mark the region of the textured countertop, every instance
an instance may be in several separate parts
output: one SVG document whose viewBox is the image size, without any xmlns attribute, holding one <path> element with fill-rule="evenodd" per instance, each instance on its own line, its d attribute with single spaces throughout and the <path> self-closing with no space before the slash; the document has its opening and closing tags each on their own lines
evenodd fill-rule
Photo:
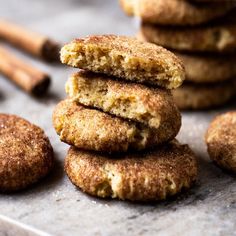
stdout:
<svg viewBox="0 0 236 236">
<path fill-rule="evenodd" d="M 44 99 L 35 99 L 25 94 L 7 81 L 4 77 L 0 76 L 0 112 L 17 114 L 42 127 L 48 135 L 55 150 L 56 166 L 52 174 L 43 181 L 26 191 L 10 195 L 0 195 L 0 214 L 52 235 L 136 235 L 236 235 L 236 181 L 235 176 L 227 174 L 212 164 L 207 155 L 203 137 L 210 120 L 218 113 L 222 112 L 222 110 L 206 112 L 184 112 L 181 131 L 178 137 L 180 141 L 187 143 L 192 147 L 198 157 L 200 170 L 197 184 L 189 191 L 171 200 L 152 204 L 137 204 L 113 200 L 102 200 L 90 197 L 76 189 L 69 181 L 63 171 L 63 160 L 68 149 L 67 145 L 60 142 L 52 126 L 51 117 L 54 106 L 65 97 L 64 85 L 69 75 L 74 69 L 58 65 L 48 65 L 24 55 L 13 49 L 22 57 L 46 71 L 52 75 L 53 83 L 49 94 Z M 0 16 L 20 23 L 36 31 L 44 33 L 63 42 L 67 42 L 74 38 L 91 34 L 113 33 L 127 35 L 133 35 L 137 30 L 137 22 L 124 16 L 115 0 L 92 1 L 84 0 L 66 0 L 62 1 L 52 0 L 31 1 L 25 0 L 9 0 L 1 2 Z M 18 230 L 19 225 L 13 222 L 7 223 L 0 216 L 0 235 L 43 235 L 39 232 L 32 231 L 27 227 L 23 230 Z M 16 232 L 12 225 L 16 225 Z"/>
</svg>

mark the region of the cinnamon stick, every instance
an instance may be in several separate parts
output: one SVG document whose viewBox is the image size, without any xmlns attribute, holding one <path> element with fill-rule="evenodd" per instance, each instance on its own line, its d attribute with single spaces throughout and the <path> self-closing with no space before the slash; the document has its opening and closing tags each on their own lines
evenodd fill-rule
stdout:
<svg viewBox="0 0 236 236">
<path fill-rule="evenodd" d="M 23 61 L 15 56 L 2 46 L 0 46 L 0 72 L 25 91 L 34 95 L 39 96 L 44 94 L 47 90 L 50 84 L 50 79 L 49 75 L 46 74 Z"/>
<path fill-rule="evenodd" d="M 26 51 L 34 56 L 41 58 L 47 61 L 59 61 L 59 51 L 60 45 L 56 42 L 50 39 L 46 36 L 33 32 L 22 27 L 4 20 L 0 20 L 0 39 L 3 39 L 8 42 L 21 49 Z"/>
</svg>

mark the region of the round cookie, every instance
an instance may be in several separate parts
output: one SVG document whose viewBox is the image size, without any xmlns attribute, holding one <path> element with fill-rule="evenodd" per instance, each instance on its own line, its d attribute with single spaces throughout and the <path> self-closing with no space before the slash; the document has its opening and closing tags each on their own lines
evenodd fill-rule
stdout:
<svg viewBox="0 0 236 236">
<path fill-rule="evenodd" d="M 224 81 L 231 79 L 236 77 L 236 69 L 235 65 L 236 57 L 235 55 L 213 55 L 189 54 L 177 52 L 174 52 L 182 61 L 185 67 L 186 75 L 186 81 L 189 81 L 197 83 L 212 83 Z"/>
<path fill-rule="evenodd" d="M 25 188 L 36 182 L 48 174 L 48 172 L 52 169 L 53 163 L 53 149 L 48 139 L 45 135 L 42 129 L 15 115 L 0 114 L 0 192 L 8 192 L 20 190 Z"/>
<path fill-rule="evenodd" d="M 186 53 L 182 52 L 173 50 L 172 52 L 183 62 L 185 68 L 186 76 L 185 80 L 197 83 L 211 83 L 223 81 L 231 79 L 236 76 L 236 66 L 235 68 L 236 55 L 223 55 L 201 54 Z M 137 35 L 137 39 L 144 41 L 148 41 L 147 40 L 144 35 L 140 31 Z"/>
<path fill-rule="evenodd" d="M 66 45 L 61 50 L 61 60 L 64 64 L 97 73 L 101 73 L 130 81 L 160 86 L 170 89 L 180 86 L 185 78 L 184 68 L 180 60 L 172 53 L 162 47 L 149 43 L 140 41 L 132 37 L 109 35 L 97 35 L 79 39 L 77 39 Z"/>
<path fill-rule="evenodd" d="M 192 27 L 166 27 L 144 23 L 142 22 L 141 31 L 146 40 L 148 41 L 167 48 L 175 50 L 179 50 L 189 52 L 206 52 L 225 53 L 229 53 L 236 50 L 236 26 L 235 22 L 230 23 L 228 21 L 224 23 L 219 23 L 200 26 Z"/>
<path fill-rule="evenodd" d="M 61 102 L 55 108 L 53 115 L 53 121 L 54 127 L 61 140 L 67 143 L 82 149 L 99 151 L 111 153 L 112 152 L 124 152 L 130 149 L 139 150 L 155 146 L 173 139 L 177 134 L 181 125 L 181 118 L 179 113 L 174 114 L 165 122 L 161 123 L 159 129 L 154 129 L 136 122 L 122 119 L 97 110 L 83 107 L 68 99 Z"/>
<path fill-rule="evenodd" d="M 165 123 L 169 120 L 173 120 L 180 116 L 178 109 L 174 102 L 170 91 L 163 88 L 152 88 L 136 83 L 130 83 L 123 81 L 114 80 L 112 77 L 85 71 L 80 71 L 70 77 L 66 84 L 66 91 L 69 97 L 75 102 L 86 106 L 93 107 L 113 115 L 126 119 L 136 121 L 153 128 L 160 128 L 161 123 Z"/>
<path fill-rule="evenodd" d="M 201 85 L 188 82 L 184 83 L 181 87 L 175 90 L 172 90 L 173 97 L 175 102 L 179 108 L 183 110 L 192 109 L 207 109 L 226 104 L 228 102 L 232 99 L 235 98 L 236 92 L 235 80 L 229 80 L 221 83 Z"/>
<path fill-rule="evenodd" d="M 224 4 L 218 2 L 210 3 L 198 4 L 192 3 L 188 1 L 176 0 L 124 0 L 120 0 L 121 5 L 125 12 L 129 15 L 133 15 L 138 16 L 145 22 L 163 25 L 195 25 L 204 23 L 223 16 L 231 10 L 235 5 L 234 1 L 224 2 Z"/>
<path fill-rule="evenodd" d="M 71 147 L 65 160 L 65 170 L 72 183 L 83 191 L 91 195 L 104 198 L 108 197 L 117 198 L 124 200 L 141 201 L 145 201 L 162 200 L 168 197 L 179 193 L 182 189 L 190 187 L 196 179 L 197 173 L 197 165 L 195 155 L 187 145 L 180 145 L 177 141 L 173 141 L 150 152 L 128 153 L 121 155 L 104 155 L 93 152 L 84 151 Z"/>
<path fill-rule="evenodd" d="M 211 159 L 217 163 L 221 168 L 226 169 L 232 171 L 236 173 L 236 111 L 232 111 L 218 116 L 212 121 L 208 129 L 205 137 L 209 155 Z"/>
</svg>

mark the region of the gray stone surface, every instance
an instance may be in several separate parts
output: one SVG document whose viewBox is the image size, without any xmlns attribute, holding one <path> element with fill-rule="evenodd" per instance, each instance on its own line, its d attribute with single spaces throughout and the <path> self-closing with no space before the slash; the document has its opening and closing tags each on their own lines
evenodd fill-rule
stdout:
<svg viewBox="0 0 236 236">
<path fill-rule="evenodd" d="M 12 219 L 8 217 L 1 215 L 0 216 L 0 235 L 11 236 L 11 235 L 18 236 L 50 236 L 50 234 L 44 232 L 36 229 L 28 225 L 22 223 L 18 221 Z"/>
<path fill-rule="evenodd" d="M 137 204 L 112 200 L 101 200 L 87 196 L 73 186 L 63 172 L 63 162 L 68 146 L 60 142 L 53 129 L 51 121 L 52 110 L 59 100 L 65 98 L 64 83 L 73 69 L 58 65 L 48 65 L 24 55 L 14 49 L 13 50 L 24 58 L 52 75 L 53 83 L 49 95 L 42 99 L 35 99 L 25 94 L 0 75 L 0 112 L 17 114 L 42 127 L 49 136 L 55 151 L 57 162 L 54 172 L 46 179 L 29 190 L 11 195 L 0 195 L 0 213 L 18 221 L 29 225 L 53 235 L 114 235 L 236 235 L 236 185 L 235 176 L 223 172 L 211 163 L 207 155 L 203 137 L 210 120 L 218 113 L 222 112 L 222 110 L 206 112 L 183 113 L 183 125 L 179 136 L 180 140 L 189 144 L 193 149 L 198 157 L 200 169 L 197 185 L 188 192 L 168 201 L 152 204 Z M 111 33 L 131 35 L 136 32 L 137 26 L 135 21 L 124 16 L 115 0 L 92 1 L 84 0 L 67 0 L 63 1 L 49 0 L 19 0 L 1 0 L 0 16 L 13 20 L 35 30 L 49 35 L 63 42 L 67 42 L 76 37 L 99 33 Z M 4 230 L 4 223 L 0 224 L 0 235 L 11 235 L 9 231 Z"/>
</svg>

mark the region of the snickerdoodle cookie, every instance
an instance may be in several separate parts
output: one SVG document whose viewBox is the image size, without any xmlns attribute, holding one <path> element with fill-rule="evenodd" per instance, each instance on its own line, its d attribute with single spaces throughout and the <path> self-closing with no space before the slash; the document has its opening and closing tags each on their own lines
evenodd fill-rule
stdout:
<svg viewBox="0 0 236 236">
<path fill-rule="evenodd" d="M 191 81 L 197 83 L 212 83 L 229 80 L 236 77 L 236 68 L 235 63 L 236 59 L 236 55 L 224 55 L 194 54 L 182 53 L 174 51 L 174 52 L 182 61 L 185 67 L 186 75 L 186 81 Z"/>
<path fill-rule="evenodd" d="M 189 2 L 191 1 L 177 0 L 120 0 L 121 5 L 124 10 L 128 15 L 132 15 L 139 16 L 143 21 L 151 23 L 166 25 L 195 25 L 207 22 L 214 19 L 222 16 L 229 12 L 236 4 L 232 1 L 224 2 L 224 5 L 220 2 L 209 3 L 199 4 Z"/>
<path fill-rule="evenodd" d="M 170 49 L 186 51 L 193 52 L 205 52 L 226 53 L 231 52 L 236 50 L 236 22 L 231 23 L 229 22 L 225 23 L 221 22 L 223 23 L 205 25 L 201 26 L 191 27 L 165 27 L 151 24 L 143 23 L 142 22 L 141 31 L 146 40 L 153 43 L 157 44 Z"/>
<path fill-rule="evenodd" d="M 184 68 L 180 60 L 172 53 L 162 47 L 149 43 L 141 41 L 131 37 L 110 35 L 97 35 L 75 40 L 63 47 L 61 51 L 61 59 L 62 63 L 75 67 L 88 70 L 93 72 L 102 73 L 135 82 L 156 85 L 172 89 L 180 86 L 185 78 Z"/>
<path fill-rule="evenodd" d="M 214 84 L 213 83 L 209 84 L 197 84 L 189 82 L 184 83 L 181 87 L 175 90 L 172 90 L 172 92 L 175 102 L 180 109 L 202 109 L 213 108 L 217 106 L 223 105 L 228 102 L 232 99 L 235 98 L 236 92 L 235 80 L 233 79 L 231 80 Z"/>
<path fill-rule="evenodd" d="M 52 167 L 53 163 L 53 150 L 51 145 L 43 130 L 37 126 L 30 123 L 24 119 L 14 115 L 0 114 L 0 192 L 9 192 L 23 189 L 36 182 L 48 174 Z"/>
<path fill-rule="evenodd" d="M 184 65 L 186 74 L 186 79 L 184 80 L 191 81 L 197 83 L 211 83 L 228 80 L 236 76 L 236 66 L 235 68 L 236 55 L 225 55 L 203 54 L 189 53 L 172 50 L 175 55 L 180 58 Z M 136 37 L 142 41 L 148 41 L 145 37 L 142 32 L 139 32 Z"/>
<path fill-rule="evenodd" d="M 119 117 L 139 122 L 154 128 L 158 128 L 169 120 L 175 121 L 181 118 L 178 109 L 175 104 L 172 96 L 169 90 L 157 88 L 150 88 L 143 85 L 142 84 L 128 83 L 124 81 L 120 81 L 116 80 L 110 76 L 107 76 L 86 71 L 80 71 L 70 77 L 66 84 L 66 91 L 69 97 L 75 102 L 86 106 L 98 108 L 103 111 Z"/>
<path fill-rule="evenodd" d="M 93 150 L 105 152 L 124 152 L 130 149 L 135 149 L 139 150 L 155 146 L 157 145 L 173 139 L 177 134 L 181 125 L 181 119 L 179 113 L 174 117 L 160 124 L 159 128 L 155 129 L 145 126 L 140 123 L 130 121 L 115 117 L 98 110 L 83 107 L 68 99 L 59 103 L 56 107 L 53 114 L 53 123 L 55 129 L 62 141 L 82 149 L 89 150 Z"/>
<path fill-rule="evenodd" d="M 217 116 L 211 123 L 208 129 L 205 137 L 207 145 L 210 158 L 218 164 L 222 168 L 236 172 L 236 111 L 232 111 L 221 115 Z"/>
<path fill-rule="evenodd" d="M 104 198 L 107 197 L 118 198 L 123 200 L 142 201 L 162 200 L 168 197 L 179 193 L 182 189 L 190 187 L 196 179 L 197 171 L 197 165 L 194 153 L 190 149 L 187 145 L 180 145 L 177 141 L 173 141 L 154 150 L 136 153 L 129 153 L 118 155 L 107 155 L 94 152 L 84 151 L 71 147 L 65 161 L 65 170 L 72 183 L 88 194 Z"/>
</svg>

